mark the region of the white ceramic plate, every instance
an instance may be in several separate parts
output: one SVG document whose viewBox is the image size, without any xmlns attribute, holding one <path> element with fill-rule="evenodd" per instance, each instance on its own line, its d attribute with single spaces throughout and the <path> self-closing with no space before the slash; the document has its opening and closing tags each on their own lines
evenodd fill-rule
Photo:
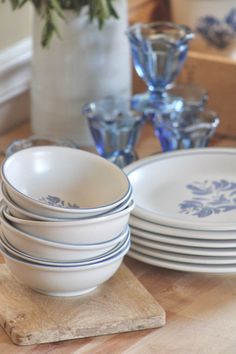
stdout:
<svg viewBox="0 0 236 354">
<path fill-rule="evenodd" d="M 235 247 L 236 249 L 236 234 L 235 236 L 235 240 L 221 240 L 217 241 L 206 239 L 205 240 L 192 238 L 175 237 L 171 236 L 167 236 L 162 234 L 156 233 L 154 233 L 140 229 L 139 229 L 132 226 L 130 228 L 133 233 L 137 236 L 139 236 L 147 240 L 162 242 L 173 245 L 178 245 L 191 247 L 216 248 L 230 248 Z"/>
<path fill-rule="evenodd" d="M 193 230 L 209 230 L 213 231 L 232 230 L 236 230 L 236 149 L 222 148 L 203 148 L 201 149 L 191 149 L 159 154 L 136 162 L 126 167 L 124 170 L 128 176 L 133 189 L 136 206 L 132 214 L 146 220 L 169 226 Z"/>
<path fill-rule="evenodd" d="M 187 263 L 170 261 L 161 259 L 159 258 L 149 256 L 139 252 L 130 250 L 128 254 L 130 257 L 145 263 L 163 268 L 174 270 L 203 273 L 214 273 L 219 274 L 236 273 L 236 264 L 228 265 L 204 265 Z"/>
<path fill-rule="evenodd" d="M 216 248 L 208 248 L 192 247 L 173 245 L 162 242 L 152 241 L 146 239 L 138 236 L 133 233 L 132 232 L 131 238 L 131 242 L 134 242 L 140 245 L 154 249 L 165 251 L 169 252 L 180 253 L 184 255 L 189 255 L 206 256 L 215 257 L 219 256 L 226 257 L 232 257 L 236 256 L 236 248 L 224 248 L 220 249 Z"/>
<path fill-rule="evenodd" d="M 236 266 L 236 257 L 217 257 L 197 256 L 185 255 L 181 254 L 162 251 L 149 248 L 150 247 L 141 246 L 133 242 L 131 248 L 131 250 L 137 252 L 142 253 L 149 256 L 160 259 L 177 262 L 190 263 L 201 265 L 206 265 L 210 264 L 215 265 L 220 265 L 235 264 Z"/>
<path fill-rule="evenodd" d="M 161 225 L 156 223 L 144 220 L 137 217 L 132 214 L 129 219 L 129 224 L 133 227 L 146 231 L 153 233 L 164 234 L 162 235 L 177 237 L 181 237 L 193 239 L 206 240 L 212 240 L 216 241 L 217 240 L 221 241 L 228 240 L 236 240 L 236 230 L 222 231 L 211 231 L 191 230 Z"/>
</svg>

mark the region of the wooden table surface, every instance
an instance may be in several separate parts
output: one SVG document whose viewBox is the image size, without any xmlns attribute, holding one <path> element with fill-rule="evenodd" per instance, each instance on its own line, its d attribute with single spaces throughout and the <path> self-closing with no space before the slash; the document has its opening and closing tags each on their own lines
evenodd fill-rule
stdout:
<svg viewBox="0 0 236 354">
<path fill-rule="evenodd" d="M 147 354 L 151 353 L 156 354 L 219 354 L 236 354 L 236 275 L 222 275 L 198 274 L 168 270 L 155 267 L 133 260 L 127 256 L 125 260 L 126 264 L 146 288 L 162 306 L 166 310 L 167 320 L 165 327 L 154 330 L 147 330 L 114 335 L 104 336 L 33 346 L 20 347 L 13 344 L 3 330 L 0 327 L 0 354 L 40 354 L 44 353 L 63 354 L 79 353 L 84 354 Z M 138 153 L 141 158 L 161 150 L 150 126 L 145 126 L 138 148 Z M 26 123 L 0 138 L 0 150 L 4 150 L 13 139 L 26 137 L 30 135 L 30 128 Z M 236 140 L 220 136 L 216 136 L 212 142 L 214 146 L 236 146 Z"/>
</svg>

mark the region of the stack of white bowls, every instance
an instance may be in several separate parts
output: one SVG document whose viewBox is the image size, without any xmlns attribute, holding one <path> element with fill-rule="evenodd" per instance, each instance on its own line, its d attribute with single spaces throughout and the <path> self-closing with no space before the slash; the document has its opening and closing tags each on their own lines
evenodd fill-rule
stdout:
<svg viewBox="0 0 236 354">
<path fill-rule="evenodd" d="M 9 268 L 16 277 L 31 288 L 44 294 L 58 296 L 70 296 L 88 293 L 107 280 L 117 271 L 130 246 L 130 234 L 128 224 L 129 216 L 134 206 L 131 186 L 127 177 L 123 171 L 108 161 L 94 154 L 76 149 L 56 146 L 43 146 L 22 150 L 7 158 L 3 163 L 1 169 L 3 202 L 0 215 L 1 223 L 0 249 Z"/>
</svg>

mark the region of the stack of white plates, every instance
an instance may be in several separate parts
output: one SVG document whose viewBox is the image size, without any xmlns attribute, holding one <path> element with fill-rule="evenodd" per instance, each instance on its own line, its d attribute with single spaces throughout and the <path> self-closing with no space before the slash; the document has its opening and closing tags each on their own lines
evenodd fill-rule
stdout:
<svg viewBox="0 0 236 354">
<path fill-rule="evenodd" d="M 185 271 L 220 273 L 227 273 L 236 272 L 236 149 L 224 148 L 204 148 L 184 150 L 152 156 L 134 163 L 125 168 L 133 189 L 135 207 L 130 217 L 131 237 L 132 244 L 129 256 L 146 263 L 166 268 Z"/>
</svg>

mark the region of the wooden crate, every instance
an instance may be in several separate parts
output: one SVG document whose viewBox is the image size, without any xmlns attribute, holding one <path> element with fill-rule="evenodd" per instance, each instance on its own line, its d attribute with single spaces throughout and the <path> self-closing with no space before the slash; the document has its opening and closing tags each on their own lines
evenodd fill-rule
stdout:
<svg viewBox="0 0 236 354">
<path fill-rule="evenodd" d="M 169 3 L 164 0 L 130 0 L 128 1 L 129 13 L 129 20 L 130 24 L 132 24 L 136 22 L 148 22 L 160 20 L 169 20 L 170 16 L 169 5 L 167 4 Z"/>
<path fill-rule="evenodd" d="M 215 110 L 219 115 L 221 119 L 220 125 L 217 131 L 228 136 L 236 136 L 236 61 L 227 58 L 196 52 L 189 52 L 188 58 L 178 79 L 179 82 L 193 84 L 207 89 L 209 96 L 208 108 Z"/>
</svg>

